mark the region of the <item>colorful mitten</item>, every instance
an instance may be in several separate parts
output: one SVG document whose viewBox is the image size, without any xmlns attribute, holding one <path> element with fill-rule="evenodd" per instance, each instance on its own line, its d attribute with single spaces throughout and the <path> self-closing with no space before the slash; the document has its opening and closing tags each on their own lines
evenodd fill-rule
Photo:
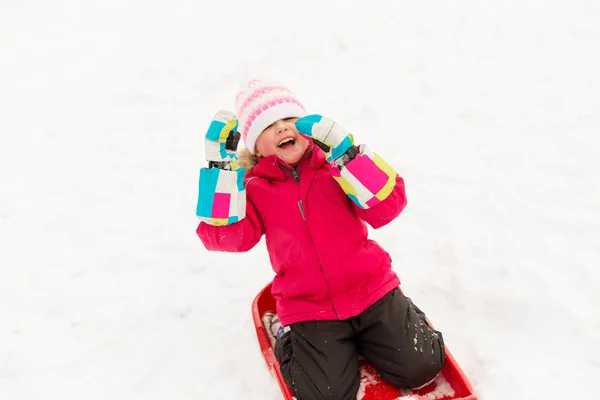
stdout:
<svg viewBox="0 0 600 400">
<path fill-rule="evenodd" d="M 353 136 L 340 125 L 330 119 L 317 114 L 313 114 L 300 118 L 295 122 L 296 128 L 300 133 L 312 139 L 325 153 L 328 162 L 335 161 L 347 152 L 354 144 Z"/>
<path fill-rule="evenodd" d="M 383 159 L 373 152 L 365 145 L 361 145 L 360 149 L 355 146 L 353 136 L 333 120 L 315 114 L 298 119 L 295 124 L 300 133 L 311 138 L 326 154 L 330 172 L 345 192 L 359 208 L 366 209 L 372 207 L 388 197 L 395 187 L 397 173 Z"/>
<path fill-rule="evenodd" d="M 340 185 L 344 191 L 353 201 L 357 206 L 363 209 L 367 209 L 376 205 L 388 197 L 392 192 L 396 184 L 396 171 L 384 161 L 381 157 L 374 153 L 365 145 L 359 146 L 359 153 L 355 155 L 353 159 L 340 166 L 340 164 L 329 164 L 329 170 L 332 175 Z"/>
<path fill-rule="evenodd" d="M 240 139 L 240 134 L 237 130 L 238 122 L 235 114 L 230 111 L 224 110 L 220 110 L 215 114 L 206 134 L 205 143 L 205 148 L 206 160 L 209 161 L 209 168 L 215 167 L 227 170 L 234 170 L 238 169 L 236 152 L 238 143 Z"/>
<path fill-rule="evenodd" d="M 209 167 L 200 169 L 199 190 L 196 214 L 198 218 L 212 225 L 228 225 L 236 222 L 245 217 L 246 207 L 246 194 L 244 186 L 245 169 L 238 167 L 236 149 L 241 135 L 235 130 L 237 126 L 237 120 L 234 114 L 228 111 L 219 111 L 213 119 L 206 134 L 205 147 L 206 157 Z"/>
</svg>

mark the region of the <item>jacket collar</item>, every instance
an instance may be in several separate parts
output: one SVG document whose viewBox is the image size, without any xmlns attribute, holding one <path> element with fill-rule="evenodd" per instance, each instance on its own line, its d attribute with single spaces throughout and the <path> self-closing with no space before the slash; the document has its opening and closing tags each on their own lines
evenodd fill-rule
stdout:
<svg viewBox="0 0 600 400">
<path fill-rule="evenodd" d="M 285 162 L 275 154 L 271 156 L 259 158 L 256 166 L 251 170 L 251 175 L 264 178 L 271 180 L 283 181 L 292 174 L 285 172 L 286 169 L 291 171 L 295 168 Z M 325 163 L 326 159 L 322 150 L 320 149 L 311 141 L 305 153 L 296 167 L 298 169 L 308 167 L 316 169 L 320 168 Z"/>
</svg>

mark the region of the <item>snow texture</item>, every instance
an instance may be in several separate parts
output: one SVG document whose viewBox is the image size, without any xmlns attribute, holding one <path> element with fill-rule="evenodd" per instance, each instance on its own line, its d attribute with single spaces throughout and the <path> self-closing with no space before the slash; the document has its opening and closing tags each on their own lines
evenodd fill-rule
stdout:
<svg viewBox="0 0 600 400">
<path fill-rule="evenodd" d="M 90 400 L 217 399 L 280 400 L 280 390 L 264 366 L 253 328 L 249 307 L 255 295 L 273 276 L 263 241 L 248 254 L 208 253 L 194 234 L 198 169 L 204 165 L 204 134 L 215 111 L 232 107 L 236 92 L 249 78 L 277 79 L 292 88 L 310 111 L 332 117 L 385 158 L 406 180 L 408 207 L 396 221 L 372 234 L 390 253 L 406 292 L 427 314 L 483 399 L 596 399 L 600 390 L 600 30 L 600 2 L 591 0 L 421 1 L 251 1 L 31 0 L 0 3 L 0 398 L 15 400 Z"/>
<path fill-rule="evenodd" d="M 356 398 L 358 400 L 362 400 L 366 393 L 367 387 L 371 385 L 376 384 L 380 379 L 369 372 L 361 368 L 361 376 L 359 389 Z"/>
</svg>

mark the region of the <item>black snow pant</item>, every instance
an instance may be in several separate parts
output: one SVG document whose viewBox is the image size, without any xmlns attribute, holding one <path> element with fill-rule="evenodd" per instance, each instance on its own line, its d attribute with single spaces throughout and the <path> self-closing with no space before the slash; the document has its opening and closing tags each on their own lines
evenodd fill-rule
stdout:
<svg viewBox="0 0 600 400">
<path fill-rule="evenodd" d="M 310 321 L 291 324 L 290 330 L 275 343 L 275 355 L 280 364 L 282 375 L 298 400 L 355 400 L 360 384 L 359 355 L 374 365 L 383 379 L 400 388 L 416 388 L 429 382 L 439 373 L 445 360 L 445 353 L 442 335 L 427 324 L 424 314 L 398 289 L 394 289 L 358 316 L 343 321 Z"/>
</svg>

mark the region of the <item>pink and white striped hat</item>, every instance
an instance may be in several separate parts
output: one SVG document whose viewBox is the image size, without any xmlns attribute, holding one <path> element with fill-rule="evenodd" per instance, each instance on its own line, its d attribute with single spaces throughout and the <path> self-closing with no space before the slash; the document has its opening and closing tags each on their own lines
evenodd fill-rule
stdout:
<svg viewBox="0 0 600 400">
<path fill-rule="evenodd" d="M 302 117 L 308 114 L 304 107 L 290 90 L 278 83 L 253 80 L 248 83 L 248 87 L 239 92 L 236 97 L 235 104 L 235 110 L 238 120 L 238 129 L 246 146 L 251 153 L 255 155 L 255 145 L 258 138 L 262 131 L 277 120 L 292 117 Z"/>
</svg>

